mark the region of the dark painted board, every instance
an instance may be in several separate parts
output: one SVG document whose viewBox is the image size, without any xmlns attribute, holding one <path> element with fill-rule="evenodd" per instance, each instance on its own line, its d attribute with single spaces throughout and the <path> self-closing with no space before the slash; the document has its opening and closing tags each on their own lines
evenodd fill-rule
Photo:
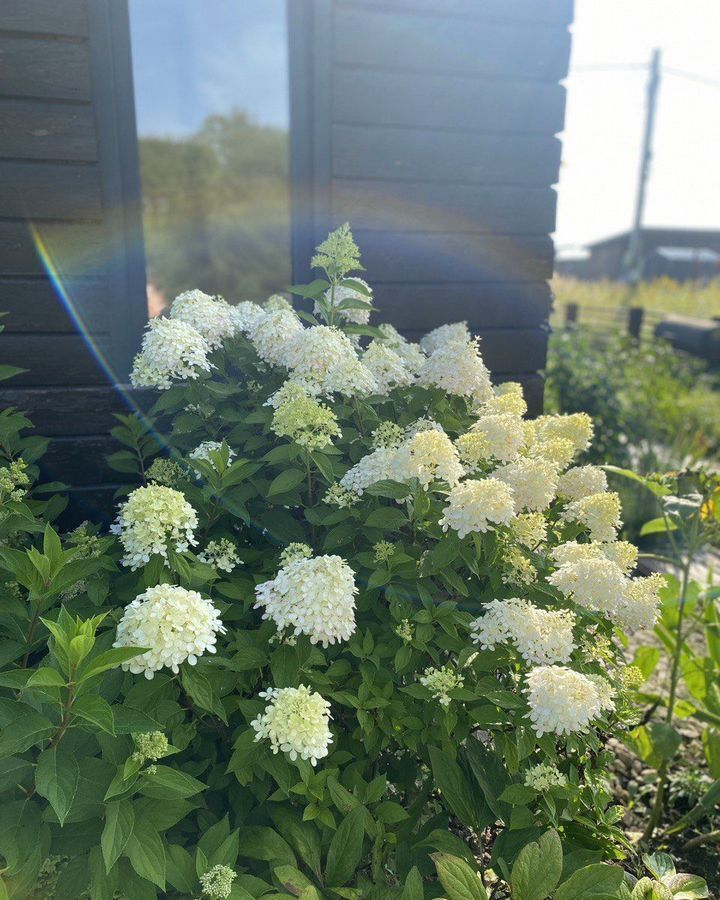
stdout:
<svg viewBox="0 0 720 900">
<path fill-rule="evenodd" d="M 472 184 L 505 185 L 510 184 L 545 187 L 557 182 L 560 162 L 560 143 L 554 136 L 466 133 L 366 126 L 334 125 L 333 130 L 333 173 L 335 177 L 419 180 Z"/>
<path fill-rule="evenodd" d="M 0 94 L 4 95 L 71 100 L 88 100 L 91 95 L 89 61 L 87 44 L 80 42 L 56 41 L 4 36 L 0 38 Z"/>
<path fill-rule="evenodd" d="M 460 73 L 512 78 L 529 78 L 556 82 L 566 75 L 569 60 L 570 36 L 566 28 L 517 23 L 489 23 L 467 18 L 442 15 L 387 12 L 383 10 L 338 7 L 335 13 L 334 61 L 341 64 L 414 71 Z"/>
<path fill-rule="evenodd" d="M 539 327 L 546 321 L 552 302 L 550 289 L 545 282 L 516 282 L 436 284 L 424 283 L 379 284 L 372 279 L 372 273 L 368 272 L 367 277 L 373 287 L 375 304 L 380 311 L 380 317 L 389 316 L 403 328 L 427 331 L 437 326 L 440 320 L 447 322 L 466 320 L 473 329 L 525 327 L 530 328 Z"/>
<path fill-rule="evenodd" d="M 42 244 L 55 269 L 63 276 L 102 277 L 109 265 L 109 252 L 105 226 L 97 224 L 36 223 L 34 236 L 29 223 L 12 221 L 0 222 L 0 272 L 4 275 L 32 275 L 45 274 L 46 270 L 37 247 Z"/>
<path fill-rule="evenodd" d="M 81 386 L 70 389 L 63 387 L 25 388 L 11 387 L 13 380 L 0 384 L 0 409 L 12 406 L 28 413 L 36 428 L 37 433 L 51 437 L 58 436 L 62 437 L 92 434 L 107 434 L 117 423 L 113 417 L 114 413 L 127 414 L 137 409 L 148 410 L 157 397 L 156 392 L 146 391 L 140 392 L 114 386 Z"/>
<path fill-rule="evenodd" d="M 67 531 L 86 521 L 90 521 L 102 525 L 108 525 L 116 519 L 118 501 L 114 496 L 118 484 L 99 484 L 82 486 L 68 492 L 69 501 L 68 506 L 58 518 L 58 526 Z"/>
<path fill-rule="evenodd" d="M 0 161 L 0 210 L 3 216 L 33 219 L 85 220 L 102 218 L 102 201 L 99 170 L 95 165 Z"/>
<path fill-rule="evenodd" d="M 339 0 L 338 5 L 366 9 L 382 9 L 393 12 L 406 11 L 438 13 L 450 16 L 466 16 L 486 20 L 500 20 L 547 23 L 552 24 L 567 24 L 572 20 L 573 0 Z"/>
<path fill-rule="evenodd" d="M 554 229 L 557 194 L 550 188 L 525 188 L 514 186 L 498 186 L 443 184 L 427 182 L 379 181 L 336 179 L 333 183 L 331 196 L 333 227 L 349 220 L 355 229 L 479 232 L 491 232 L 501 234 L 546 234 Z"/>
<path fill-rule="evenodd" d="M 88 30 L 86 0 L 2 0 L 0 7 L 0 30 L 19 31 L 38 34 L 50 34 L 68 36 L 85 36 Z"/>
<path fill-rule="evenodd" d="M 85 282 L 67 282 L 63 284 L 64 298 L 49 278 L 4 279 L 0 276 L 0 309 L 8 315 L 1 320 L 7 333 L 60 332 L 74 332 L 83 329 L 95 332 L 107 332 L 109 328 L 108 308 L 110 301 L 110 293 L 106 283 L 97 281 Z"/>
<path fill-rule="evenodd" d="M 81 335 L 52 334 L 48 335 L 13 335 L 2 333 L 0 337 L 0 359 L 5 363 L 29 370 L 13 379 L 13 386 L 62 385 L 66 386 L 107 383 L 107 378 Z M 94 338 L 106 353 L 109 344 L 107 336 L 99 335 Z"/>
<path fill-rule="evenodd" d="M 95 436 L 56 438 L 51 441 L 47 452 L 42 460 L 42 476 L 49 480 L 59 480 L 70 486 L 98 484 L 121 480 L 122 476 L 112 470 L 106 462 L 106 456 L 119 449 L 118 443 L 110 436 Z"/>
<path fill-rule="evenodd" d="M 502 281 L 536 281 L 551 278 L 553 263 L 553 245 L 549 236 L 534 237 L 463 234 L 426 234 L 402 232 L 354 232 L 362 252 L 363 265 L 377 282 L 433 282 Z"/>
<path fill-rule="evenodd" d="M 97 159 L 97 146 L 94 120 L 91 107 L 87 105 L 58 103 L 39 100 L 27 100 L 0 98 L 0 156 L 22 159 L 45 159 L 75 161 L 93 161 Z"/>
<path fill-rule="evenodd" d="M 502 374 L 520 372 L 532 373 L 544 367 L 546 362 L 547 332 L 541 328 L 533 329 L 515 328 L 513 329 L 473 329 L 474 333 L 482 338 L 480 348 L 485 363 L 492 373 Z M 419 340 L 425 332 L 402 326 L 402 333 L 411 340 Z M 400 331 L 400 324 L 396 321 L 396 326 Z"/>
<path fill-rule="evenodd" d="M 336 66 L 333 81 L 333 119 L 336 123 L 459 129 L 488 132 L 515 132 L 552 134 L 562 130 L 565 104 L 565 88 L 558 83 L 534 81 L 507 81 L 457 76 L 403 72 Z"/>
</svg>

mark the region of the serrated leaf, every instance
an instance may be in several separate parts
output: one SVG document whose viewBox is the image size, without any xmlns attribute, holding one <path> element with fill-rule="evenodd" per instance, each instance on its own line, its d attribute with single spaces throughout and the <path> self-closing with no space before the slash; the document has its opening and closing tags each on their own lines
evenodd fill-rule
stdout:
<svg viewBox="0 0 720 900">
<path fill-rule="evenodd" d="M 88 694 L 81 697 L 73 704 L 72 711 L 74 715 L 96 726 L 104 732 L 115 735 L 113 708 L 101 696 L 94 694 Z"/>
<path fill-rule="evenodd" d="M 165 849 L 161 836 L 145 822 L 137 821 L 125 849 L 125 854 L 129 859 L 134 871 L 140 876 L 150 881 L 161 889 L 165 891 L 166 871 L 167 867 Z"/>
<path fill-rule="evenodd" d="M 193 796 L 205 790 L 207 786 L 200 781 L 185 772 L 163 765 L 155 765 L 151 774 L 144 774 L 140 790 L 143 795 L 157 799 L 181 799 Z"/>
<path fill-rule="evenodd" d="M 306 474 L 298 469 L 286 469 L 273 479 L 268 488 L 267 495 L 269 497 L 286 493 L 295 489 L 305 480 Z"/>
<path fill-rule="evenodd" d="M 24 752 L 34 745 L 48 738 L 55 729 L 52 723 L 46 718 L 38 713 L 28 712 L 6 725 L 0 738 L 0 758 L 15 755 Z"/>
</svg>

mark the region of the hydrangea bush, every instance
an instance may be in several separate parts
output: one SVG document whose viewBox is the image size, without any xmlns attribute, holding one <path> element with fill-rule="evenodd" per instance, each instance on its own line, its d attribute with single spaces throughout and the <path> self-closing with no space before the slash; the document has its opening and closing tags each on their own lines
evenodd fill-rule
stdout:
<svg viewBox="0 0 720 900">
<path fill-rule="evenodd" d="M 465 323 L 442 326 L 414 345 L 389 325 L 371 325 L 372 290 L 352 273 L 361 270 L 359 252 L 346 225 L 319 246 L 313 264 L 323 276 L 294 290 L 299 308 L 276 295 L 262 307 L 189 291 L 177 298 L 168 318 L 151 322 L 134 366 L 133 383 L 162 391 L 149 419 L 123 418 L 114 433 L 124 446 L 111 463 L 140 482 L 121 499 L 111 536 L 90 525 L 60 537 L 12 453 L 0 473 L 3 502 L 0 782 L 0 850 L 7 896 L 30 897 L 39 885 L 55 898 L 267 897 L 483 900 L 492 886 L 493 897 L 570 900 L 586 896 L 632 896 L 621 869 L 606 864 L 627 854 L 608 780 L 607 736 L 634 724 L 632 693 L 639 681 L 625 662 L 622 631 L 653 625 L 661 579 L 632 577 L 637 551 L 617 538 L 621 510 L 600 469 L 581 463 L 594 431 L 585 414 L 528 419 L 520 385 L 494 385 Z"/>
</svg>

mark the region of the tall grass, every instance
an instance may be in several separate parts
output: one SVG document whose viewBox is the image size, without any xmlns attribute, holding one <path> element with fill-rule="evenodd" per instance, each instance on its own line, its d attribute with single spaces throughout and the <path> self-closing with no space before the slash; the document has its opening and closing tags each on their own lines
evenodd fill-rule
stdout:
<svg viewBox="0 0 720 900">
<path fill-rule="evenodd" d="M 720 315 L 720 276 L 706 283 L 699 281 L 678 282 L 671 278 L 665 277 L 638 283 L 631 296 L 627 284 L 605 280 L 591 282 L 563 276 L 556 276 L 552 283 L 557 313 L 568 303 L 575 303 L 581 306 L 595 306 L 615 308 L 625 305 L 639 306 L 659 312 L 686 315 L 706 318 Z"/>
</svg>

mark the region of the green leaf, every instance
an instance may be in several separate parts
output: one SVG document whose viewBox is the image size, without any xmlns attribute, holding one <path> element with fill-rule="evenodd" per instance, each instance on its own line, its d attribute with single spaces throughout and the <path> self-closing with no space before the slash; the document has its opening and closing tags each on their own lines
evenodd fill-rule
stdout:
<svg viewBox="0 0 720 900">
<path fill-rule="evenodd" d="M 135 825 L 132 833 L 126 845 L 125 852 L 133 868 L 138 875 L 150 881 L 161 889 L 165 890 L 167 864 L 164 844 L 159 834 L 144 821 L 140 820 Z"/>
<path fill-rule="evenodd" d="M 556 891 L 554 900 L 585 900 L 585 898 L 614 896 L 624 879 L 624 874 L 622 868 L 599 863 L 581 868 L 572 874 Z"/>
<path fill-rule="evenodd" d="M 80 768 L 75 754 L 65 751 L 61 748 L 47 749 L 39 756 L 36 772 L 36 787 L 39 794 L 47 799 L 55 812 L 62 827 L 71 807 L 77 791 L 80 778 Z"/>
<path fill-rule="evenodd" d="M 286 493 L 294 489 L 304 482 L 306 475 L 304 472 L 298 469 L 286 469 L 273 479 L 267 490 L 267 496 L 269 497 Z"/>
<path fill-rule="evenodd" d="M 146 651 L 149 648 L 140 648 L 121 647 L 110 649 L 99 654 L 93 658 L 87 659 L 84 661 L 78 672 L 78 681 L 80 682 L 109 670 L 117 667 L 122 663 Z"/>
<path fill-rule="evenodd" d="M 325 873 L 327 885 L 334 887 L 339 887 L 347 883 L 353 875 L 361 859 L 367 812 L 364 807 L 358 806 L 346 815 L 334 835 L 328 850 Z"/>
<path fill-rule="evenodd" d="M 667 876 L 672 876 L 677 872 L 672 857 L 668 854 L 659 852 L 651 854 L 644 854 L 642 858 L 643 862 L 650 873 L 657 879 L 662 881 Z"/>
<path fill-rule="evenodd" d="M 423 880 L 417 867 L 413 866 L 407 876 L 402 892 L 400 896 L 400 900 L 424 900 Z"/>
<path fill-rule="evenodd" d="M 241 847 L 243 856 L 279 864 L 286 864 L 294 866 L 297 864 L 294 854 L 287 842 L 272 828 L 263 826 L 247 826 L 239 828 L 239 846 Z"/>
<path fill-rule="evenodd" d="M 526 805 L 537 797 L 537 792 L 532 788 L 524 784 L 510 784 L 503 792 L 498 799 L 503 802 L 506 802 L 512 805 Z"/>
<path fill-rule="evenodd" d="M 72 711 L 74 715 L 96 726 L 101 730 L 115 736 L 114 717 L 112 707 L 103 698 L 96 694 L 86 694 L 75 701 L 72 707 Z"/>
<path fill-rule="evenodd" d="M 56 670 L 49 667 L 42 667 L 31 673 L 25 687 L 30 688 L 48 687 L 52 688 L 57 687 L 64 687 L 66 682 L 62 675 Z"/>
<path fill-rule="evenodd" d="M 30 712 L 22 714 L 20 718 L 14 720 L 7 725 L 0 736 L 0 758 L 23 753 L 31 747 L 49 737 L 55 729 L 50 721 L 38 713 Z"/>
<path fill-rule="evenodd" d="M 110 872 L 112 867 L 124 851 L 133 833 L 135 818 L 133 806 L 127 799 L 108 803 L 106 807 L 105 823 L 101 838 L 101 846 L 106 872 Z"/>
<path fill-rule="evenodd" d="M 434 780 L 450 808 L 466 826 L 472 827 L 477 824 L 477 815 L 471 802 L 472 790 L 468 780 L 457 762 L 438 748 L 430 746 L 429 751 Z"/>
<path fill-rule="evenodd" d="M 639 533 L 641 537 L 654 534 L 663 533 L 677 530 L 677 526 L 672 520 L 668 519 L 667 522 L 662 516 L 648 521 L 642 525 Z"/>
<path fill-rule="evenodd" d="M 433 853 L 432 857 L 437 871 L 438 877 L 445 891 L 448 900 L 488 900 L 488 895 L 477 873 L 462 858 L 442 853 Z"/>
<path fill-rule="evenodd" d="M 152 774 L 144 775 L 140 791 L 143 795 L 157 799 L 180 799 L 193 796 L 205 790 L 207 786 L 197 779 L 182 771 L 163 765 L 155 765 Z"/>
<path fill-rule="evenodd" d="M 276 867 L 272 872 L 285 890 L 292 895 L 299 897 L 305 888 L 312 886 L 312 881 L 295 867 L 285 865 Z"/>
<path fill-rule="evenodd" d="M 670 890 L 673 896 L 673 900 L 702 900 L 709 897 L 709 890 L 707 884 L 704 879 L 698 876 L 686 873 L 678 873 L 666 879 L 665 883 Z"/>
<path fill-rule="evenodd" d="M 538 841 L 527 844 L 519 854 L 512 868 L 510 881 L 514 900 L 543 900 L 550 895 L 559 882 L 562 873 L 563 857 L 561 842 L 556 830 L 550 830 L 541 836 Z"/>
</svg>

